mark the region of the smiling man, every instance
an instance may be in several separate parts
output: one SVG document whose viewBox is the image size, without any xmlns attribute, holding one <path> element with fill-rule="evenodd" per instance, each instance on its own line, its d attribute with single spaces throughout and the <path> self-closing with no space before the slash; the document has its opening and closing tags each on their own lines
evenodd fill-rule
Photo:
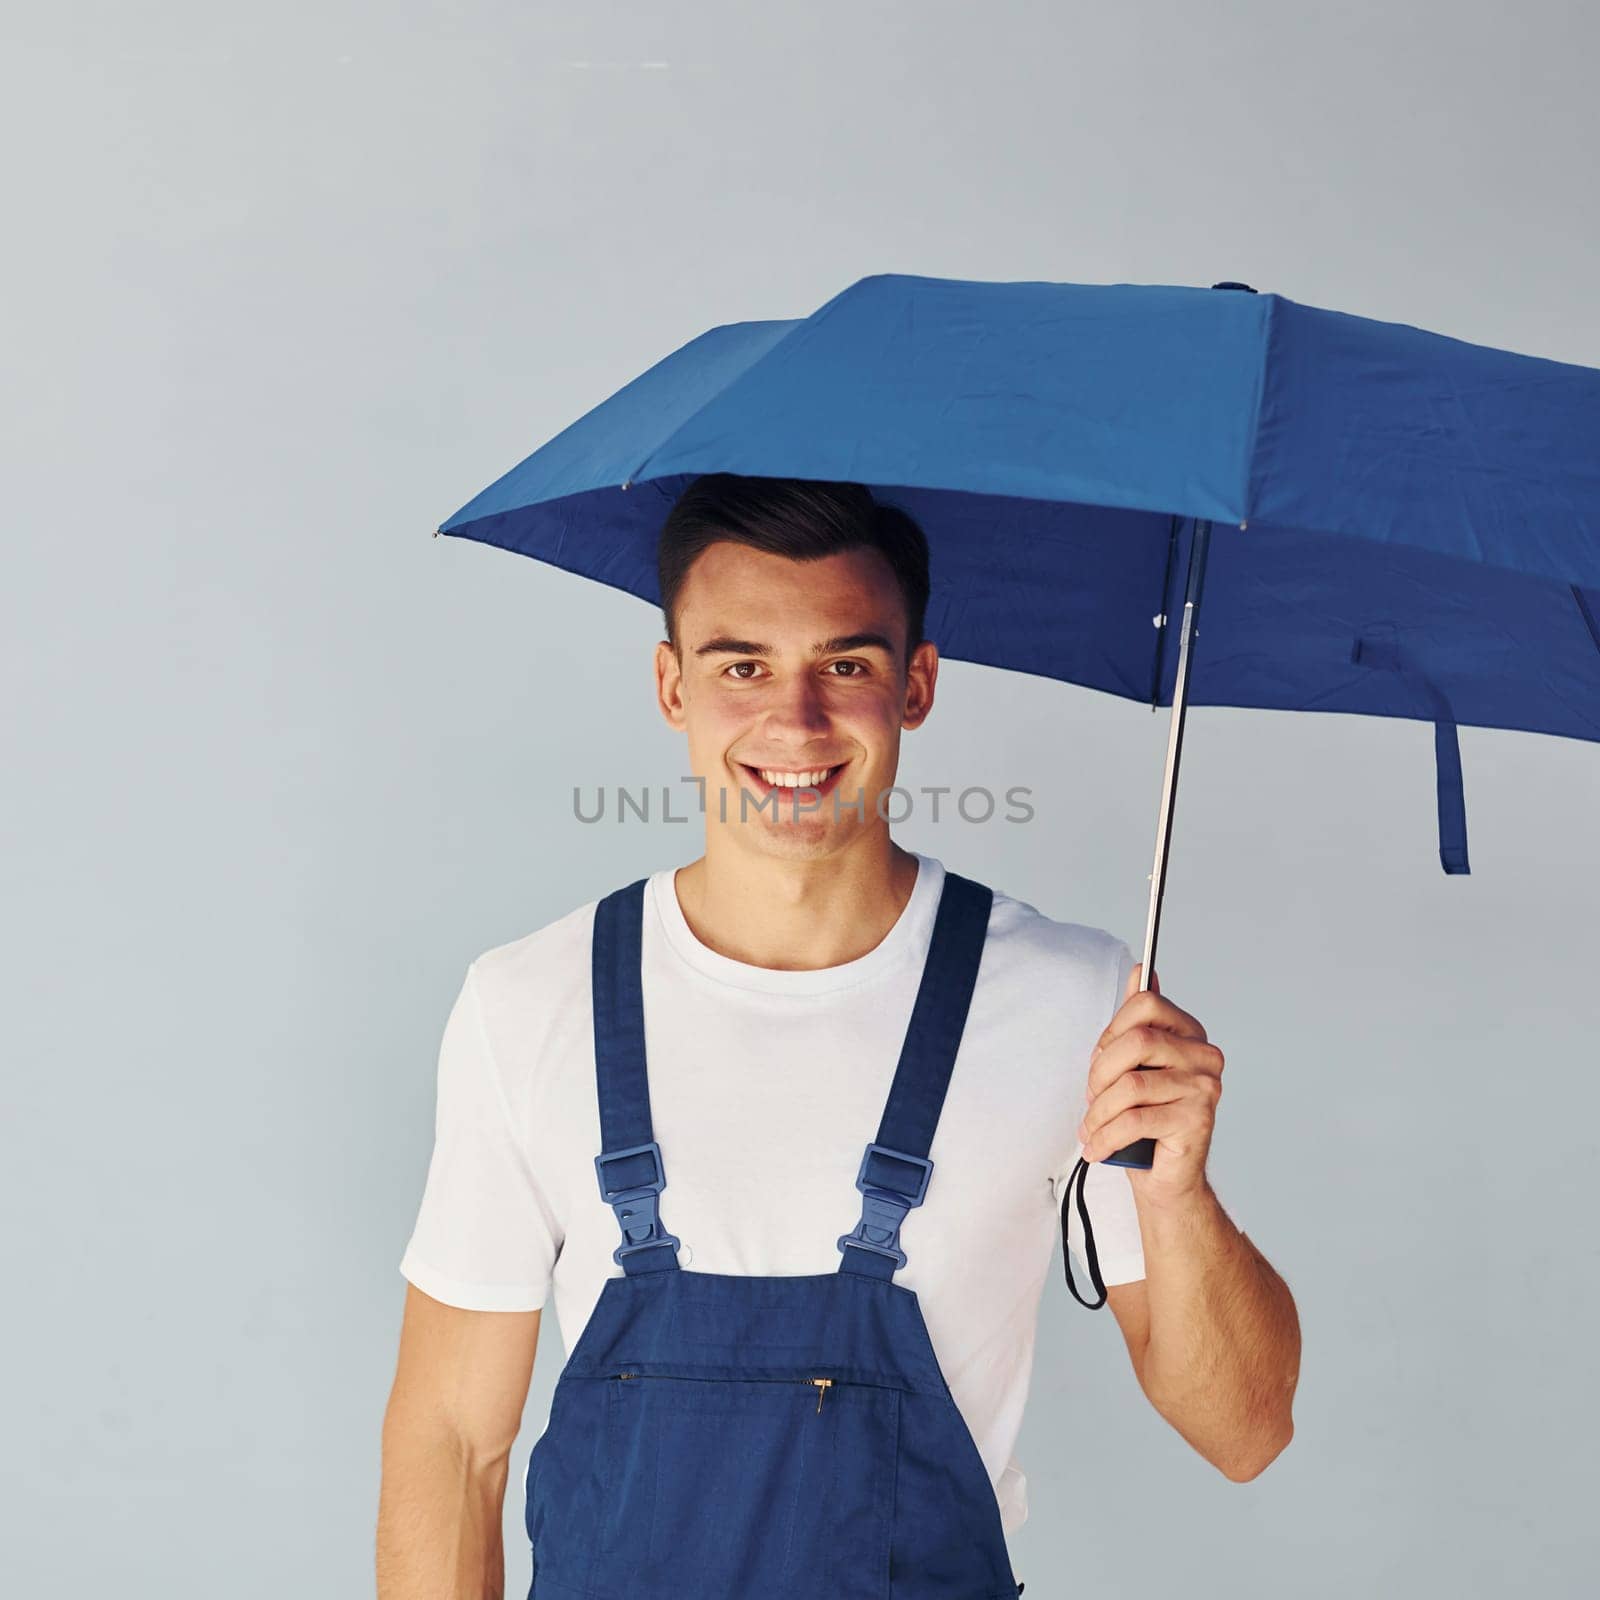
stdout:
<svg viewBox="0 0 1600 1600">
<path fill-rule="evenodd" d="M 535 1596 L 943 1600 L 1020 1595 L 1005 1544 L 1029 1511 L 1016 1445 L 1032 1368 L 1037 1314 L 1071 1169 L 1145 1136 L 1157 1141 L 1150 1172 L 1093 1165 L 1086 1188 L 1102 1278 L 1142 1392 L 1199 1453 L 1236 1482 L 1256 1476 L 1289 1442 L 1300 1333 L 1288 1288 L 1222 1211 L 1204 1176 L 1224 1062 L 1197 1019 L 1139 982 L 1127 945 L 1104 930 L 1056 919 L 892 842 L 883 799 L 895 782 L 902 736 L 933 709 L 939 653 L 923 633 L 929 558 L 920 530 L 857 485 L 711 476 L 692 483 L 668 515 L 659 546 L 666 638 L 655 647 L 655 695 L 704 786 L 705 851 L 481 955 L 470 965 L 441 1044 L 435 1146 L 416 1226 L 401 1264 L 408 1282 L 397 1373 L 385 1420 L 377 1563 L 382 1600 L 503 1593 L 502 1501 L 545 1305 L 553 1295 L 568 1356 L 524 1485 Z"/>
</svg>

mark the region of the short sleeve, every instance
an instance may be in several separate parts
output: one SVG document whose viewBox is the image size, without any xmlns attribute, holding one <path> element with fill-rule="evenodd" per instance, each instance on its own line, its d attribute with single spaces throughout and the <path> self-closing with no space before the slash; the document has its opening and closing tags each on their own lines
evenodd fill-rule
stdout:
<svg viewBox="0 0 1600 1600">
<path fill-rule="evenodd" d="M 1126 1169 L 1097 1162 L 1089 1165 L 1084 1183 L 1084 1200 L 1089 1212 L 1101 1279 L 1107 1286 L 1135 1281 L 1146 1277 L 1141 1235 L 1131 1183 Z M 1109 1022 L 1119 1008 L 1135 960 L 1126 942 L 1118 939 L 1111 964 L 1113 983 L 1102 1023 Z M 1081 1220 L 1075 1200 L 1066 1206 L 1067 1243 L 1076 1262 L 1087 1275 L 1087 1260 Z M 1077 1142 L 1064 1168 L 1051 1177 L 1057 1211 L 1067 1197 L 1068 1181 L 1083 1148 Z M 1081 1084 L 1077 1101 L 1081 1109 Z M 1081 1068 L 1087 1075 L 1087 1062 Z"/>
<path fill-rule="evenodd" d="M 438 1060 L 435 1138 L 417 1221 L 400 1263 L 400 1272 L 416 1287 L 437 1300 L 466 1309 L 497 1311 L 541 1310 L 548 1296 L 554 1263 L 560 1248 L 560 1230 L 536 1179 L 526 1148 L 517 1136 L 485 1028 L 472 965 L 445 1024 Z"/>
</svg>

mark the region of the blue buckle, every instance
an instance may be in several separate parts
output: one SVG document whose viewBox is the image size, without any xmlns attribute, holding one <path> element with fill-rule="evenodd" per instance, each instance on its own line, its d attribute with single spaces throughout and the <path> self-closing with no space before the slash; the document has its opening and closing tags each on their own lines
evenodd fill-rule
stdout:
<svg viewBox="0 0 1600 1600">
<path fill-rule="evenodd" d="M 621 1265 L 625 1256 L 659 1246 L 675 1249 L 682 1243 L 679 1238 L 664 1231 L 659 1218 L 659 1196 L 666 1184 L 659 1143 L 652 1142 L 603 1153 L 594 1159 L 602 1199 L 614 1208 L 625 1241 L 612 1252 L 612 1259 Z M 607 1164 L 647 1152 L 653 1158 L 654 1176 L 651 1182 L 613 1189 L 608 1186 L 605 1171 Z"/>
<path fill-rule="evenodd" d="M 863 1196 L 862 1218 L 851 1232 L 838 1238 L 837 1246 L 842 1253 L 849 1245 L 891 1258 L 900 1268 L 906 1264 L 907 1257 L 899 1245 L 899 1229 L 909 1210 L 923 1203 L 931 1175 L 932 1161 L 872 1143 L 866 1147 L 855 1184 Z M 918 1186 L 913 1196 L 866 1183 L 866 1175 L 874 1154 L 920 1168 Z"/>
</svg>

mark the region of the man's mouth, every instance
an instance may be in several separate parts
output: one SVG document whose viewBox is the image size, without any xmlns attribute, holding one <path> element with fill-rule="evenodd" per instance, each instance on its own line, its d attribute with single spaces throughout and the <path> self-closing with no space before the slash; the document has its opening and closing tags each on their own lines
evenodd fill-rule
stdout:
<svg viewBox="0 0 1600 1600">
<path fill-rule="evenodd" d="M 831 793 L 847 762 L 826 767 L 792 768 L 755 767 L 740 761 L 741 766 L 764 796 L 775 792 L 780 801 L 791 801 L 806 792 L 821 797 Z"/>
</svg>

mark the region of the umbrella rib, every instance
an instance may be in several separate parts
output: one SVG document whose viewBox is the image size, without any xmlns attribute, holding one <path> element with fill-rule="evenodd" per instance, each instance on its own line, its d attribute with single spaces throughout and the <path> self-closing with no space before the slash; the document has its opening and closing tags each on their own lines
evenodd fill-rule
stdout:
<svg viewBox="0 0 1600 1600">
<path fill-rule="evenodd" d="M 1576 602 L 1598 651 L 1600 651 L 1600 624 L 1589 604 L 1583 589 L 1578 584 L 1572 584 L 1570 588 Z"/>
<path fill-rule="evenodd" d="M 1170 520 L 1166 566 L 1155 623 L 1158 633 L 1154 654 L 1151 687 L 1151 713 L 1157 711 L 1164 658 L 1164 649 L 1168 620 L 1167 603 L 1171 588 L 1171 579 L 1181 518 L 1175 515 Z"/>
</svg>

